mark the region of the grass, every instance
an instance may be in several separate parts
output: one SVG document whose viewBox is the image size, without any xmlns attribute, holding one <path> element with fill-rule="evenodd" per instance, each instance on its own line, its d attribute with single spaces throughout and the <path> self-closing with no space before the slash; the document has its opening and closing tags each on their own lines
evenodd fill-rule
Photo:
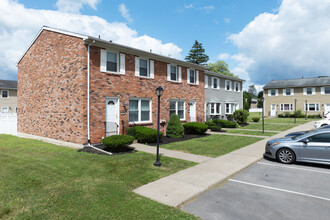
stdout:
<svg viewBox="0 0 330 220">
<path fill-rule="evenodd" d="M 274 117 L 276 118 L 265 118 L 265 123 L 283 123 L 294 124 L 294 118 L 280 118 Z M 262 119 L 262 113 L 256 112 L 250 112 L 248 118 L 248 122 L 253 122 L 252 118 L 254 117 L 258 117 L 260 118 L 259 123 L 261 123 Z M 320 119 L 308 118 L 306 121 L 305 118 L 297 118 L 296 121 L 297 124 L 304 124 L 311 121 L 319 120 Z"/>
<path fill-rule="evenodd" d="M 278 131 L 283 131 L 287 130 L 296 126 L 297 125 L 291 124 L 269 124 L 265 123 L 264 128 L 265 130 Z M 252 123 L 244 127 L 238 128 L 241 129 L 252 129 L 261 130 L 262 128 L 262 123 Z"/>
<path fill-rule="evenodd" d="M 116 156 L 110 156 L 94 155 L 86 153 L 79 153 L 75 150 L 34 140 L 20 138 L 8 135 L 0 135 L 0 218 L 11 219 L 197 219 L 195 217 L 178 209 L 161 204 L 133 193 L 132 190 L 140 186 L 183 169 L 195 165 L 195 163 L 161 156 L 162 167 L 154 167 L 155 155 L 140 152 Z"/>
<path fill-rule="evenodd" d="M 243 130 L 226 130 L 226 133 L 233 133 L 242 134 L 251 135 L 266 136 L 272 136 L 278 134 L 277 132 L 266 132 L 266 130 L 263 134 L 261 131 L 257 131 Z"/>
<path fill-rule="evenodd" d="M 228 153 L 248 145 L 256 142 L 264 138 L 247 137 L 241 136 L 234 136 L 215 134 L 211 135 L 205 137 L 192 139 L 186 141 L 170 143 L 171 144 L 161 145 L 162 148 L 165 148 L 194 154 L 207 156 L 212 157 L 217 157 Z"/>
</svg>

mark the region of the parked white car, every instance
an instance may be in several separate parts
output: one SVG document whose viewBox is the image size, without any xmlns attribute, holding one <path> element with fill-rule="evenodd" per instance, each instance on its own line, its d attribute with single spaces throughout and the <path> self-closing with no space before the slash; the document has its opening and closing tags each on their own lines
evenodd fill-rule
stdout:
<svg viewBox="0 0 330 220">
<path fill-rule="evenodd" d="M 314 128 L 318 128 L 323 126 L 330 125 L 330 119 L 329 121 L 330 118 L 326 119 L 325 119 L 318 121 L 316 121 L 314 125 Z"/>
</svg>

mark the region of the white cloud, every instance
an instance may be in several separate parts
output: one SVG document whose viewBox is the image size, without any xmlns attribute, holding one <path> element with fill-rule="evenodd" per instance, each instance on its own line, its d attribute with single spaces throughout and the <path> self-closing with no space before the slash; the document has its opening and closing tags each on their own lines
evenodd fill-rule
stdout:
<svg viewBox="0 0 330 220">
<path fill-rule="evenodd" d="M 182 49 L 172 43 L 164 43 L 159 40 L 146 35 L 139 36 L 137 32 L 123 23 L 114 22 L 110 23 L 100 17 L 66 13 L 58 11 L 46 10 L 38 10 L 25 8 L 23 4 L 8 0 L 2 0 L 0 11 L 0 41 L 5 43 L 0 44 L 0 79 L 15 79 L 17 72 L 16 64 L 18 60 L 43 25 L 75 32 L 97 37 L 100 34 L 102 39 L 109 40 L 118 43 L 148 51 L 151 49 L 155 53 L 166 55 L 171 55 L 171 57 L 181 59 L 181 55 Z"/>
<path fill-rule="evenodd" d="M 56 4 L 56 5 L 58 8 L 58 10 L 63 12 L 79 14 L 84 5 L 88 5 L 95 10 L 96 10 L 96 5 L 102 0 L 58 0 Z"/>
<path fill-rule="evenodd" d="M 223 54 L 220 54 L 216 57 L 220 60 L 226 60 L 231 56 L 227 53 L 221 53 Z"/>
<path fill-rule="evenodd" d="M 201 7 L 198 9 L 203 10 L 207 13 L 208 13 L 216 8 L 212 5 L 208 5 L 208 6 Z"/>
<path fill-rule="evenodd" d="M 193 8 L 194 7 L 193 4 L 187 4 L 189 5 L 185 5 L 184 8 Z"/>
<path fill-rule="evenodd" d="M 224 22 L 227 24 L 229 24 L 231 20 L 230 18 L 224 18 Z"/>
<path fill-rule="evenodd" d="M 127 8 L 126 8 L 125 4 L 120 4 L 119 6 L 119 10 L 122 16 L 123 17 L 130 23 L 133 21 L 129 13 Z"/>
<path fill-rule="evenodd" d="M 273 79 L 285 79 L 292 78 L 309 77 L 321 75 L 330 75 L 330 64 L 329 60 L 330 54 L 330 18 L 329 14 L 330 8 L 330 0 L 283 0 L 283 1 L 277 13 L 263 13 L 258 16 L 243 29 L 240 33 L 230 35 L 229 38 L 238 48 L 239 54 L 231 57 L 239 63 L 232 71 L 251 83 L 261 85 L 266 83 Z"/>
</svg>

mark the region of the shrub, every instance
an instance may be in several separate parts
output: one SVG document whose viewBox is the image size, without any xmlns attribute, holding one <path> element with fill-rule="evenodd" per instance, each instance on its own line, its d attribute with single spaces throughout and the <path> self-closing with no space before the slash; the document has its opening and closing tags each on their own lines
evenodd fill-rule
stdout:
<svg viewBox="0 0 330 220">
<path fill-rule="evenodd" d="M 254 117 L 252 118 L 253 122 L 259 122 L 260 118 L 261 117 Z"/>
<path fill-rule="evenodd" d="M 290 117 L 290 112 L 285 112 L 284 111 L 283 116 L 286 118 Z"/>
<path fill-rule="evenodd" d="M 184 136 L 184 129 L 182 124 L 181 123 L 180 119 L 177 114 L 172 114 L 168 123 L 167 129 L 166 132 L 166 136 L 173 138 L 183 138 Z"/>
<path fill-rule="evenodd" d="M 236 122 L 230 121 L 220 119 L 216 119 L 212 121 L 218 126 L 221 126 L 223 128 L 234 128 L 238 127 L 238 124 Z"/>
<path fill-rule="evenodd" d="M 126 135 L 112 135 L 114 136 L 109 136 L 103 139 L 102 140 L 103 145 L 105 145 L 108 150 L 112 152 L 119 152 L 126 151 L 129 149 L 129 145 L 133 143 L 134 139 L 134 137 Z"/>
<path fill-rule="evenodd" d="M 280 118 L 284 118 L 284 115 L 282 114 L 278 114 L 279 119 Z"/>
<path fill-rule="evenodd" d="M 208 127 L 209 126 L 202 123 L 196 122 L 191 122 L 183 124 L 184 129 L 184 133 L 187 134 L 194 134 L 201 135 L 205 134 L 206 130 L 207 132 Z"/>
<path fill-rule="evenodd" d="M 210 127 L 211 131 L 215 131 L 216 132 L 221 131 L 222 126 L 221 128 L 221 126 L 214 125 Z"/>
<path fill-rule="evenodd" d="M 210 120 L 210 121 L 204 123 L 209 126 L 208 127 L 209 129 L 211 126 L 215 126 L 216 124 L 212 121 L 214 120 Z"/>
<path fill-rule="evenodd" d="M 150 128 L 141 126 L 137 126 L 135 127 L 131 127 L 126 130 L 128 135 L 135 137 L 138 141 L 140 143 L 156 143 L 157 141 L 157 130 Z M 161 140 L 163 133 L 161 132 L 159 132 L 159 139 Z"/>
<path fill-rule="evenodd" d="M 243 109 L 238 109 L 240 110 L 236 110 L 233 115 L 233 116 L 235 120 L 238 124 L 243 124 L 247 123 L 248 118 L 249 114 L 249 112 L 247 110 Z"/>
</svg>

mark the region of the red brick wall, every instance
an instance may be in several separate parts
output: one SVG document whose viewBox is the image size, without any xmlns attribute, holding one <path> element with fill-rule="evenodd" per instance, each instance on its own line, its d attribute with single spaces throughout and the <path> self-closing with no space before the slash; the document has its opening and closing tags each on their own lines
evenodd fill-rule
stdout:
<svg viewBox="0 0 330 220">
<path fill-rule="evenodd" d="M 44 137 L 82 144 L 87 142 L 87 114 L 86 110 L 87 102 L 86 89 L 87 83 L 87 51 L 82 39 L 52 32 L 44 30 L 25 55 L 18 65 L 18 132 L 21 132 Z"/>
<path fill-rule="evenodd" d="M 182 83 L 171 82 L 167 81 L 167 63 L 155 60 L 155 74 L 154 79 L 141 78 L 135 76 L 135 56 L 131 54 L 126 54 L 125 59 L 126 71 L 125 75 L 106 73 L 100 72 L 100 48 L 96 47 L 91 47 L 91 133 L 91 143 L 100 142 L 101 138 L 105 136 L 106 106 L 106 97 L 118 97 L 120 100 L 120 112 L 125 112 L 125 115 L 120 115 L 120 130 L 122 134 L 122 121 L 126 129 L 128 126 L 128 108 L 129 98 L 135 97 L 142 98 L 152 98 L 152 123 L 144 125 L 153 128 L 157 128 L 157 113 L 158 99 L 155 90 L 158 86 L 164 87 L 164 92 L 161 98 L 161 106 L 160 119 L 168 122 L 169 118 L 169 107 L 171 99 L 180 99 L 185 100 L 185 108 L 186 120 L 189 120 L 189 109 L 188 102 L 191 100 L 196 100 L 196 117 L 204 122 L 204 72 L 199 70 L 199 85 L 187 85 L 187 67 L 182 67 Z M 166 130 L 167 123 L 161 127 L 162 132 Z M 127 108 L 123 107 L 123 102 L 127 103 Z"/>
</svg>

